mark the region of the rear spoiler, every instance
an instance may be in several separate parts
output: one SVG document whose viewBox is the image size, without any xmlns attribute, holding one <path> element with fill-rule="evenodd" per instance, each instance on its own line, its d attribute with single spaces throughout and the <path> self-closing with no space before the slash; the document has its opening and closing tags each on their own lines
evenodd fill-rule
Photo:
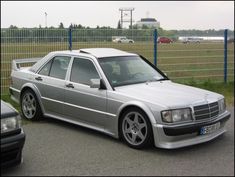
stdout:
<svg viewBox="0 0 235 177">
<path fill-rule="evenodd" d="M 27 58 L 25 59 L 14 59 L 12 62 L 12 70 L 16 70 L 15 71 L 20 69 L 20 65 L 22 64 L 31 63 L 35 63 L 41 59 L 43 58 Z"/>
</svg>

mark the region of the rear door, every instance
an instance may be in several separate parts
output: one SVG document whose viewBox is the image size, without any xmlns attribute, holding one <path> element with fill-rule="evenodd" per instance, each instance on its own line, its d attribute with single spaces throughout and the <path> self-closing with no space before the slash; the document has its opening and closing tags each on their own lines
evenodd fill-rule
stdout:
<svg viewBox="0 0 235 177">
<path fill-rule="evenodd" d="M 46 113 L 48 113 L 58 115 L 63 115 L 64 90 L 65 84 L 65 79 L 67 72 L 68 66 L 71 59 L 71 57 L 69 56 L 55 56 L 44 65 L 35 76 L 35 84 L 39 90 L 41 95 L 41 99 L 45 109 Z"/>
<path fill-rule="evenodd" d="M 96 67 L 94 62 L 90 59 L 82 57 L 74 57 L 72 65 L 71 70 L 68 81 L 66 82 L 65 93 L 65 103 L 64 107 L 65 109 L 65 113 L 71 120 L 78 121 L 103 128 L 105 123 L 106 117 L 106 97 L 107 91 L 96 88 L 90 88 L 90 83 L 91 85 L 90 79 L 97 79 L 101 78 L 99 73 Z"/>
</svg>

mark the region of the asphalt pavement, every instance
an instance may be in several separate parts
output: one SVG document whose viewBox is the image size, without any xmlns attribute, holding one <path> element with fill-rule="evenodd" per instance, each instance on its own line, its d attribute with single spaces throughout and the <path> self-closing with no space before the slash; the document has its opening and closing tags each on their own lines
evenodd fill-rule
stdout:
<svg viewBox="0 0 235 177">
<path fill-rule="evenodd" d="M 234 108 L 229 108 L 232 114 L 226 125 L 227 131 L 226 133 L 214 140 L 209 142 L 184 148 L 172 150 L 166 150 L 153 147 L 143 150 L 136 150 L 129 147 L 122 142 L 106 135 L 89 129 L 52 119 L 48 119 L 38 122 L 34 122 L 24 125 L 24 130 L 26 134 L 26 140 L 23 152 L 24 162 L 17 166 L 1 171 L 1 176 L 6 176 L 11 175 L 15 176 L 46 175 L 62 176 L 97 175 L 107 176 L 116 175 L 136 175 L 161 176 L 165 175 L 174 176 L 208 175 L 225 176 L 234 176 Z"/>
</svg>

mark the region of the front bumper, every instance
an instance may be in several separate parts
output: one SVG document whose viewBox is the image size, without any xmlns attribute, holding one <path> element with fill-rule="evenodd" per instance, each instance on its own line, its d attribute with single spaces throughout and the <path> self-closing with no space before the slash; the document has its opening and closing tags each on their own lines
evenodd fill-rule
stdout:
<svg viewBox="0 0 235 177">
<path fill-rule="evenodd" d="M 217 137 L 222 134 L 226 131 L 224 127 L 226 122 L 230 118 L 231 114 L 227 111 L 222 114 L 216 118 L 211 120 L 205 120 L 202 122 L 196 122 L 184 125 L 168 125 L 154 124 L 153 126 L 154 142 L 156 147 L 158 147 L 168 149 L 173 149 L 188 146 L 197 144 L 209 141 L 216 138 Z M 217 123 L 218 122 L 220 122 L 220 128 L 217 130 L 211 133 L 203 135 L 200 135 L 200 131 L 202 127 L 210 125 Z"/>
<path fill-rule="evenodd" d="M 18 130 L 15 134 L 10 134 L 6 136 L 2 136 L 1 134 L 1 168 L 3 168 L 15 165 L 20 163 L 22 159 L 22 151 L 25 141 L 25 134 L 22 129 Z"/>
</svg>

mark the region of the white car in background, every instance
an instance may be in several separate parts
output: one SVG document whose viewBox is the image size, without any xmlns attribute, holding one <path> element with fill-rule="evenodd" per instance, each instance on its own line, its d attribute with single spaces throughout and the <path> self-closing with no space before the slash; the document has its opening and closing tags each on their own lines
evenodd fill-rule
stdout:
<svg viewBox="0 0 235 177">
<path fill-rule="evenodd" d="M 184 44 L 189 43 L 200 43 L 203 39 L 202 38 L 188 37 L 189 38 L 185 38 L 183 41 L 183 43 L 186 43 Z"/>
<path fill-rule="evenodd" d="M 127 37 L 119 37 L 121 38 L 117 38 L 113 40 L 113 42 L 120 43 L 134 43 L 134 40 L 126 38 Z"/>
</svg>

